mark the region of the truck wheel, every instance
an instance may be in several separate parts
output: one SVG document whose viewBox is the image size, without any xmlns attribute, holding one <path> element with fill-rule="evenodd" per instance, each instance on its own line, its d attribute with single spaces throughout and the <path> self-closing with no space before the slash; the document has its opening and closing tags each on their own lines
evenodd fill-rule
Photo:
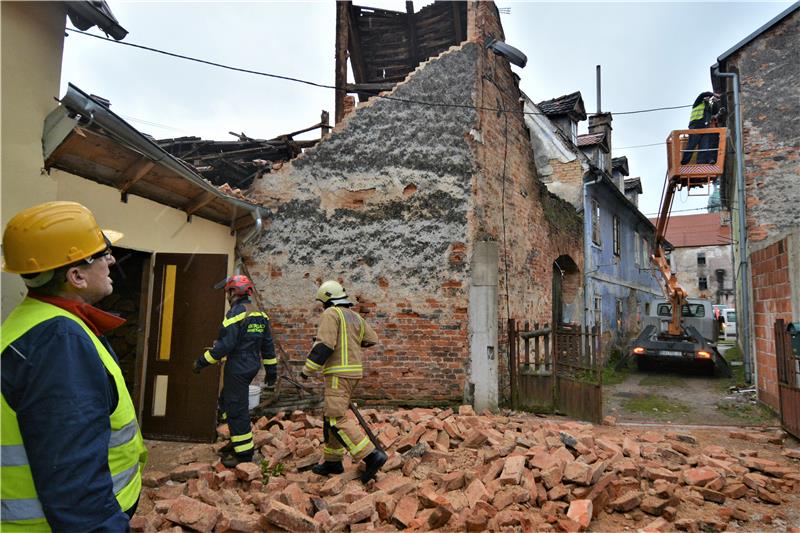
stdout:
<svg viewBox="0 0 800 533">
<path fill-rule="evenodd" d="M 651 362 L 648 358 L 641 356 L 640 355 L 637 359 L 637 367 L 639 371 L 646 371 L 651 370 L 652 366 Z"/>
</svg>

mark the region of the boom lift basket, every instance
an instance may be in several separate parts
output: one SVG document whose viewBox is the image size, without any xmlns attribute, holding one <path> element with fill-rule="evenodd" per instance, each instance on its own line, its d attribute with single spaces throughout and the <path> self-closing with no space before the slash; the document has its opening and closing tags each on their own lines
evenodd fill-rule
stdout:
<svg viewBox="0 0 800 533">
<path fill-rule="evenodd" d="M 700 129 L 673 130 L 666 139 L 668 162 L 668 178 L 678 178 L 681 186 L 690 188 L 704 186 L 722 175 L 724 168 L 726 148 L 726 128 L 704 128 Z M 687 164 L 681 164 L 682 157 L 687 150 L 689 135 L 713 135 L 718 139 L 716 153 L 715 163 L 703 164 L 694 163 L 695 157 Z M 693 151 L 699 154 L 699 151 Z"/>
</svg>

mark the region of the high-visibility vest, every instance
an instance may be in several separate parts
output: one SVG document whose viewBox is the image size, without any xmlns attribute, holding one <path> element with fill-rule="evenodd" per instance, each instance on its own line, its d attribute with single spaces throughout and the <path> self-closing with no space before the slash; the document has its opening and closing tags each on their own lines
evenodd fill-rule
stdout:
<svg viewBox="0 0 800 533">
<path fill-rule="evenodd" d="M 705 112 L 706 104 L 705 99 L 697 105 L 693 107 L 691 112 L 690 119 L 690 123 L 697 120 L 703 120 Z"/>
<path fill-rule="evenodd" d="M 110 415 L 111 436 L 109 441 L 108 464 L 115 496 L 122 510 L 126 511 L 136 503 L 141 491 L 141 474 L 146 461 L 147 453 L 135 415 L 135 411 L 120 368 L 113 357 L 94 333 L 76 316 L 56 306 L 27 297 L 8 317 L 2 325 L 2 338 L 0 342 L 0 353 L 4 353 L 8 346 L 38 324 L 56 317 L 66 317 L 80 325 L 92 341 L 107 372 L 113 377 L 118 399 L 117 407 Z M 2 509 L 0 516 L 0 529 L 4 532 L 51 531 L 37 495 L 16 414 L 2 395 L 0 438 L 2 449 L 0 472 L 0 494 Z"/>
</svg>

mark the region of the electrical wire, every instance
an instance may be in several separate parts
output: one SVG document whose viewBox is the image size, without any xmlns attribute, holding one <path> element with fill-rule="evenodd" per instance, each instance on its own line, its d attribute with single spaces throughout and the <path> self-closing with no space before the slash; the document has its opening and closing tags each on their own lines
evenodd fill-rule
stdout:
<svg viewBox="0 0 800 533">
<path fill-rule="evenodd" d="M 66 28 L 67 31 L 120 45 L 131 47 L 185 60 L 234 71 L 304 84 L 314 87 L 337 90 L 346 90 L 346 87 L 338 87 L 334 85 L 324 84 L 298 78 L 237 67 L 162 50 L 129 42 L 120 41 L 72 28 Z M 377 94 L 375 96 L 382 99 L 432 107 L 458 108 L 499 112 L 506 113 L 519 113 L 526 115 L 547 116 L 547 113 L 517 111 L 510 109 L 480 107 L 471 105 L 440 102 L 430 102 L 387 95 Z M 660 107 L 638 110 L 614 112 L 613 115 L 628 115 L 692 107 L 692 103 L 687 105 Z"/>
</svg>

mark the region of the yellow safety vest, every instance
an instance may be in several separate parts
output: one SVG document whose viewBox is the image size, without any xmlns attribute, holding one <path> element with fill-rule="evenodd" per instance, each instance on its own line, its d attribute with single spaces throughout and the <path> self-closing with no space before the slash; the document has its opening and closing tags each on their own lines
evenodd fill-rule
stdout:
<svg viewBox="0 0 800 533">
<path fill-rule="evenodd" d="M 59 316 L 73 320 L 81 326 L 92 341 L 103 364 L 114 380 L 118 398 L 117 408 L 110 415 L 111 436 L 109 441 L 108 463 L 113 485 L 113 491 L 121 509 L 125 512 L 136 503 L 141 491 L 141 474 L 147 458 L 147 453 L 135 415 L 135 411 L 121 371 L 114 358 L 91 330 L 76 316 L 56 306 L 27 297 L 9 316 L 1 328 L 0 353 L 4 352 L 8 346 L 38 324 Z M 3 395 L 0 434 L 2 449 L 0 472 L 0 494 L 2 509 L 0 516 L 0 530 L 7 532 L 50 531 L 37 494 L 16 415 Z"/>
<path fill-rule="evenodd" d="M 706 103 L 705 101 L 701 101 L 699 104 L 693 107 L 691 113 L 690 118 L 690 122 L 697 120 L 703 120 L 705 111 Z"/>
</svg>

